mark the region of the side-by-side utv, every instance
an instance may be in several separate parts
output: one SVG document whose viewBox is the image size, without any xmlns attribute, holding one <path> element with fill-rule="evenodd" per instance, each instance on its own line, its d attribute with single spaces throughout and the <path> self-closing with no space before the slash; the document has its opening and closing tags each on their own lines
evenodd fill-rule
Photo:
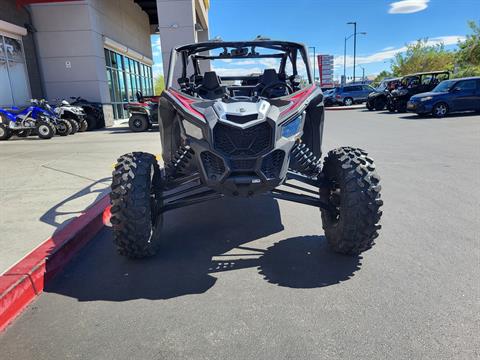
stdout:
<svg viewBox="0 0 480 360">
<path fill-rule="evenodd" d="M 326 237 L 333 250 L 345 254 L 358 254 L 370 248 L 378 234 L 381 212 L 380 185 L 374 162 L 363 149 L 343 147 L 330 151 L 321 163 L 324 114 L 322 90 L 313 82 L 306 49 L 302 44 L 284 41 L 255 40 L 235 42 L 211 41 L 178 47 L 172 53 L 166 88 L 159 101 L 159 123 L 163 162 L 159 163 L 154 155 L 141 152 L 133 152 L 120 157 L 115 167 L 111 189 L 111 219 L 115 243 L 120 254 L 133 258 L 139 258 L 155 254 L 161 245 L 162 229 L 165 213 L 183 207 L 221 198 L 268 196 L 319 208 Z M 228 77 L 211 70 L 218 61 L 229 66 Z M 247 76 L 249 65 L 235 67 L 235 61 L 245 64 L 258 63 Z M 231 75 L 240 68 L 239 75 Z"/>
</svg>

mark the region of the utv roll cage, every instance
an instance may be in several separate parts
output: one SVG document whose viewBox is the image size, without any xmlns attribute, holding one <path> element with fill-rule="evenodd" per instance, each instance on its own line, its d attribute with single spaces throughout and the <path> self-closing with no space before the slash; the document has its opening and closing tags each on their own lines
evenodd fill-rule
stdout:
<svg viewBox="0 0 480 360">
<path fill-rule="evenodd" d="M 410 81 L 408 80 L 418 78 L 419 82 L 416 86 L 424 84 L 423 83 L 423 79 L 427 76 L 431 75 L 431 79 L 430 82 L 436 82 L 438 79 L 439 75 L 446 75 L 446 79 L 448 79 L 450 75 L 449 71 L 444 70 L 446 71 L 440 71 L 422 72 L 410 74 L 403 76 L 400 80 L 401 85 L 404 86 L 410 85 Z M 438 83 L 440 82 L 439 80 Z"/>
<path fill-rule="evenodd" d="M 308 56 L 304 45 L 299 43 L 284 41 L 279 41 L 258 39 L 250 41 L 210 41 L 187 45 L 178 47 L 172 50 L 167 79 L 167 88 L 173 87 L 176 80 L 181 89 L 188 93 L 189 85 L 199 85 L 203 76 L 199 62 L 203 60 L 260 59 L 279 59 L 279 67 L 276 76 L 278 81 L 289 82 L 296 91 L 300 82 L 297 63 L 299 54 L 305 64 L 306 80 L 309 84 L 313 83 Z M 225 82 L 231 82 L 240 81 L 242 85 L 226 85 L 229 91 L 251 88 L 257 84 L 263 76 L 260 74 L 252 74 L 248 76 L 243 75 L 233 76 L 218 76 L 219 80 Z M 181 73 L 179 78 L 175 79 L 175 65 L 179 59 L 181 63 Z M 290 61 L 292 74 L 287 75 L 286 70 L 288 61 Z M 191 63 L 193 70 L 193 74 L 187 74 L 187 69 Z M 221 52 L 215 55 L 209 53 L 213 50 L 221 50 Z M 265 53 L 266 49 L 275 51 L 271 53 Z"/>
</svg>

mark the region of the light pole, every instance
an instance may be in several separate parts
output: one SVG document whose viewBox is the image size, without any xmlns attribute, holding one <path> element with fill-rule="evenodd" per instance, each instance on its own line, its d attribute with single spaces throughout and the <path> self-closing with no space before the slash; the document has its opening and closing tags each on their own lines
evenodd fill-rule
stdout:
<svg viewBox="0 0 480 360">
<path fill-rule="evenodd" d="M 348 40 L 353 36 L 356 34 L 354 33 L 347 37 L 345 37 L 344 42 L 344 69 L 343 76 L 346 83 L 346 50 L 347 40 Z M 360 32 L 356 35 L 367 35 L 367 33 L 365 32 Z M 354 57 L 354 64 L 355 62 L 355 55 Z M 354 79 L 353 79 L 354 81 L 356 80 Z"/>
<path fill-rule="evenodd" d="M 354 51 L 353 68 L 353 82 L 355 82 L 355 77 L 356 59 L 356 42 L 357 30 L 356 32 L 357 26 L 357 22 L 349 22 L 346 24 L 350 24 L 354 25 Z"/>
<path fill-rule="evenodd" d="M 365 68 L 361 66 L 359 64 L 359 68 L 360 66 L 362 70 L 362 84 L 366 83 L 365 82 Z"/>
<path fill-rule="evenodd" d="M 315 84 L 316 67 L 316 50 L 315 46 L 310 46 L 309 49 L 313 49 L 313 55 L 314 59 L 313 63 L 314 67 L 313 72 L 313 80 Z"/>
</svg>

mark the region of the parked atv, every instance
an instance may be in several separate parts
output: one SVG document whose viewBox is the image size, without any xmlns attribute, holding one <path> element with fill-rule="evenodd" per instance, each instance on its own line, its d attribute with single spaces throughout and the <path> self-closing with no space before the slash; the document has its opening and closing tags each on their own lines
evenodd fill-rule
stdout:
<svg viewBox="0 0 480 360">
<path fill-rule="evenodd" d="M 26 137 L 35 133 L 41 139 L 50 139 L 55 135 L 56 131 L 55 126 L 39 107 L 32 106 L 20 109 L 18 108 L 0 109 L 0 140 L 7 140 L 14 135 L 21 137 Z"/>
<path fill-rule="evenodd" d="M 393 78 L 389 79 L 384 79 L 375 90 L 376 91 L 369 94 L 366 103 L 366 108 L 371 111 L 375 110 L 379 111 L 384 110 L 387 105 L 390 92 L 397 88 L 400 84 L 400 78 Z"/>
<path fill-rule="evenodd" d="M 391 112 L 407 112 L 407 103 L 413 95 L 431 91 L 443 80 L 449 79 L 449 71 L 433 71 L 431 72 L 426 72 L 407 75 L 402 78 L 400 82 L 400 87 L 395 90 L 391 91 L 388 97 L 387 109 Z"/>
<path fill-rule="evenodd" d="M 172 67 L 167 80 L 167 89 L 161 94 L 159 109 L 159 123 L 164 166 L 151 154 L 140 152 L 127 153 L 119 158 L 114 170 L 110 197 L 114 241 L 120 254 L 132 258 L 141 258 L 155 254 L 160 248 L 165 212 L 215 199 L 230 197 L 236 198 L 263 195 L 316 207 L 320 209 L 326 240 L 335 251 L 344 254 L 356 255 L 372 247 L 380 229 L 381 208 L 380 186 L 373 159 L 363 150 L 347 146 L 330 151 L 321 164 L 324 111 L 322 90 L 313 81 L 306 48 L 299 43 L 258 39 L 253 41 L 235 42 L 210 41 L 183 46 L 173 50 L 171 60 Z M 242 85 L 245 75 L 220 77 L 214 71 L 200 72 L 200 62 L 228 59 L 264 59 L 270 56 L 272 61 L 280 58 L 278 69 L 265 69 L 262 75 L 251 77 L 250 85 Z M 173 79 L 177 58 L 181 60 L 181 78 Z M 232 85 L 222 86 L 225 79 Z"/>
<path fill-rule="evenodd" d="M 101 103 L 91 102 L 87 100 L 80 97 L 71 97 L 70 105 L 77 106 L 82 108 L 86 114 L 86 118 L 88 126 L 88 130 L 92 130 L 99 129 L 105 127 L 105 122 L 102 105 Z"/>
<path fill-rule="evenodd" d="M 77 132 L 85 132 L 88 128 L 88 123 L 86 119 L 86 114 L 82 108 L 78 106 L 74 106 L 69 104 L 66 100 L 62 100 L 53 108 L 56 115 L 60 118 L 65 119 L 70 122 L 73 128 L 73 133 Z"/>
<path fill-rule="evenodd" d="M 41 109 L 44 116 L 48 117 L 51 123 L 55 125 L 56 133 L 61 136 L 67 136 L 75 133 L 74 132 L 71 122 L 68 120 L 59 118 L 52 107 L 48 103 L 45 99 L 38 100 L 36 99 L 32 99 L 31 102 L 33 105 L 38 107 Z"/>
<path fill-rule="evenodd" d="M 141 92 L 137 92 L 136 94 L 138 102 L 127 103 L 124 107 L 130 114 L 129 121 L 129 128 L 134 132 L 141 132 L 151 128 L 154 123 L 158 123 L 158 106 L 159 96 L 143 96 Z"/>
</svg>

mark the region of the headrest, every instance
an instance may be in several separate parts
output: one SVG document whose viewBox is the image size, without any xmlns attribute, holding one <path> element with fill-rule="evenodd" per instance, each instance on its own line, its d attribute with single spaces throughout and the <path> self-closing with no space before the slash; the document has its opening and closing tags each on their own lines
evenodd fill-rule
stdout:
<svg viewBox="0 0 480 360">
<path fill-rule="evenodd" d="M 215 72 L 213 71 L 209 71 L 204 73 L 204 76 L 202 81 L 202 85 L 205 89 L 209 90 L 213 90 L 219 87 L 220 86 L 220 82 L 219 78 Z"/>
</svg>

